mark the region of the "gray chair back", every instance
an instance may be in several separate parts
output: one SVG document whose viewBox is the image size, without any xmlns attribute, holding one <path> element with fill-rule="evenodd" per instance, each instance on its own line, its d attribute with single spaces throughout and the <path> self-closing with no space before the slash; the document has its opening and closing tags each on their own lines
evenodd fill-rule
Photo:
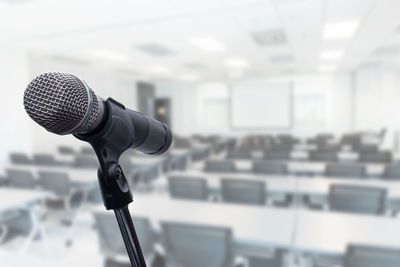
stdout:
<svg viewBox="0 0 400 267">
<path fill-rule="evenodd" d="M 345 256 L 344 263 L 344 267 L 396 267 L 400 266 L 400 249 L 377 247 L 368 246 L 360 245 L 349 245 Z"/>
<path fill-rule="evenodd" d="M 385 204 L 387 192 L 385 188 L 361 186 L 355 185 L 336 184 L 330 185 L 329 202 L 329 206 L 331 210 L 345 212 L 349 212 L 363 214 L 368 214 L 375 215 L 382 214 L 385 209 Z"/>
<path fill-rule="evenodd" d="M 186 224 L 169 222 L 163 222 L 162 227 L 163 235 L 165 239 L 166 247 L 168 252 L 167 255 L 178 263 L 179 266 L 202 267 L 226 267 L 231 266 L 232 256 L 232 235 L 231 230 L 227 228 Z"/>
<path fill-rule="evenodd" d="M 182 175 L 178 176 L 168 176 L 169 192 L 171 197 L 175 198 L 186 199 L 203 200 L 207 200 L 208 196 L 208 190 L 207 183 L 205 179 L 201 177 L 189 177 Z"/>
<path fill-rule="evenodd" d="M 337 154 L 336 152 L 324 151 L 313 151 L 309 153 L 309 159 L 312 161 L 320 161 L 329 162 L 333 162 L 337 161 Z"/>
<path fill-rule="evenodd" d="M 12 164 L 31 164 L 32 162 L 32 161 L 27 154 L 23 153 L 22 153 L 12 152 L 14 153 L 10 153 L 10 159 Z"/>
<path fill-rule="evenodd" d="M 7 169 L 7 175 L 9 183 L 10 186 L 18 188 L 29 189 L 34 189 L 37 184 L 36 180 L 30 171 L 25 170 L 11 169 Z"/>
<path fill-rule="evenodd" d="M 76 153 L 74 149 L 72 147 L 68 146 L 60 146 L 58 147 L 58 151 L 60 154 L 69 155 L 74 155 Z"/>
<path fill-rule="evenodd" d="M 74 165 L 75 167 L 84 168 L 97 168 L 99 167 L 99 163 L 97 158 L 96 155 L 88 154 L 84 154 L 86 155 L 79 155 L 75 156 Z"/>
<path fill-rule="evenodd" d="M 56 164 L 56 162 L 54 156 L 50 154 L 34 154 L 32 160 L 33 164 L 43 166 L 52 166 Z"/>
<path fill-rule="evenodd" d="M 221 173 L 226 172 L 236 172 L 236 169 L 234 161 L 228 160 L 209 160 L 205 162 L 204 172 L 217 172 Z"/>
<path fill-rule="evenodd" d="M 280 175 L 287 174 L 288 170 L 287 169 L 287 165 L 284 163 L 265 161 L 254 161 L 253 164 L 253 173 L 259 174 L 263 174 Z"/>
<path fill-rule="evenodd" d="M 387 151 L 382 151 L 380 152 L 364 152 L 360 153 L 360 160 L 361 162 L 374 163 L 388 163 L 392 161 L 392 156 L 391 152 Z"/>
<path fill-rule="evenodd" d="M 290 160 L 291 156 L 291 154 L 290 150 L 286 150 L 286 149 L 284 150 L 265 150 L 264 153 L 264 159 L 269 160 L 287 161 Z"/>
<path fill-rule="evenodd" d="M 239 149 L 233 150 L 228 152 L 227 157 L 229 159 L 251 159 L 252 157 L 251 150 L 241 148 L 243 149 Z"/>
<path fill-rule="evenodd" d="M 223 201 L 227 202 L 244 204 L 263 205 L 265 204 L 266 196 L 266 186 L 265 182 L 246 179 L 239 179 L 221 178 L 221 192 Z"/>
<path fill-rule="evenodd" d="M 51 171 L 39 171 L 39 177 L 41 185 L 43 189 L 48 190 L 56 194 L 57 196 L 62 197 L 66 197 L 70 194 L 72 187 L 68 174 L 63 172 Z"/>
<path fill-rule="evenodd" d="M 329 163 L 326 167 L 326 168 L 325 172 L 326 176 L 342 178 L 351 178 L 364 177 L 366 173 L 366 169 L 365 166 L 357 164 L 334 163 L 333 163 Z"/>
<path fill-rule="evenodd" d="M 126 249 L 124 245 L 122 237 L 116 220 L 114 215 L 109 213 L 101 212 L 95 212 L 94 215 L 96 223 L 97 231 L 100 243 L 100 248 L 102 252 L 109 256 L 112 255 L 126 255 Z M 132 218 L 135 228 L 142 250 L 143 254 L 146 256 L 153 252 L 153 248 L 155 240 L 155 237 L 150 223 L 147 218 L 137 217 Z"/>
<path fill-rule="evenodd" d="M 400 180 L 400 164 L 391 164 L 386 166 L 383 174 L 383 178 L 389 180 Z"/>
</svg>

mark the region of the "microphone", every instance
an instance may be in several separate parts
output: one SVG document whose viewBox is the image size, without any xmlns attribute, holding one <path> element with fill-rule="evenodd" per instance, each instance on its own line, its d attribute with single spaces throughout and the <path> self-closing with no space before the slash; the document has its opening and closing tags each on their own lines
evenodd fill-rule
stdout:
<svg viewBox="0 0 400 267">
<path fill-rule="evenodd" d="M 121 104 L 111 98 L 106 101 L 97 95 L 90 89 L 86 83 L 73 75 L 64 73 L 45 73 L 32 80 L 24 92 L 24 107 L 29 116 L 36 122 L 50 132 L 61 135 L 74 134 L 77 138 L 88 141 L 92 135 L 95 135 L 103 130 L 111 123 L 116 122 L 115 114 L 111 115 L 111 106 L 118 106 L 118 120 L 122 120 L 118 134 L 114 136 L 112 142 L 119 142 L 122 135 L 129 135 L 129 137 L 124 137 L 131 147 L 148 154 L 161 154 L 168 150 L 172 141 L 172 135 L 171 131 L 167 125 L 135 111 L 126 108 Z"/>
</svg>

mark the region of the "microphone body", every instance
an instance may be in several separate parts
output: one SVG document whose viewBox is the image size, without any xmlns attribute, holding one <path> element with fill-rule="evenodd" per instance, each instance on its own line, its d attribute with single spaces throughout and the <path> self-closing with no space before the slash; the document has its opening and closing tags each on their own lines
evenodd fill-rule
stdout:
<svg viewBox="0 0 400 267">
<path fill-rule="evenodd" d="M 124 125 L 119 125 L 119 137 L 117 137 L 111 142 L 120 142 L 124 139 L 129 140 L 129 148 L 133 148 L 148 154 L 161 154 L 168 150 L 172 141 L 172 133 L 167 125 L 140 113 L 126 108 L 121 104 L 111 98 L 104 100 L 93 92 L 85 82 L 70 74 L 56 73 L 45 73 L 34 79 L 28 86 L 24 94 L 24 106 L 29 116 L 40 125 L 49 131 L 60 135 L 73 134 L 80 139 L 87 141 L 91 137 L 102 131 L 106 125 L 114 120 L 123 120 Z M 111 107 L 119 108 L 118 115 L 113 114 L 110 117 Z"/>
</svg>

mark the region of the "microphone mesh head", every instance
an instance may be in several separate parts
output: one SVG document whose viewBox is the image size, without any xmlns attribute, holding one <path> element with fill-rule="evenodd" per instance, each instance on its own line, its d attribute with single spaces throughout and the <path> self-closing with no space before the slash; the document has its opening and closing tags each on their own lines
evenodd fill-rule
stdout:
<svg viewBox="0 0 400 267">
<path fill-rule="evenodd" d="M 58 134 L 83 133 L 87 132 L 95 122 L 99 112 L 99 104 L 96 96 L 93 91 L 87 88 L 82 81 L 73 75 L 61 73 L 45 73 L 34 79 L 28 86 L 24 94 L 24 106 L 26 111 L 31 118 L 40 125 L 49 131 Z"/>
</svg>

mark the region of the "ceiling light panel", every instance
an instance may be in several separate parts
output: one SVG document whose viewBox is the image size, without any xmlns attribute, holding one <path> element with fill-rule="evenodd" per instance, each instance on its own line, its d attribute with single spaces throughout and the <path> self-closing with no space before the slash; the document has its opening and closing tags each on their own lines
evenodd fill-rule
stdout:
<svg viewBox="0 0 400 267">
<path fill-rule="evenodd" d="M 233 58 L 226 60 L 225 63 L 228 67 L 235 68 L 246 68 L 250 65 L 249 64 L 245 59 L 239 58 Z"/>
<path fill-rule="evenodd" d="M 358 28 L 360 21 L 356 19 L 351 20 L 341 21 L 340 21 L 329 23 L 326 24 L 323 31 L 323 38 L 326 40 L 347 39 L 353 37 Z"/>
<path fill-rule="evenodd" d="M 221 52 L 225 50 L 225 47 L 218 41 L 212 38 L 204 37 L 200 38 L 195 38 L 190 41 L 190 43 L 202 50 L 210 52 Z"/>
</svg>

